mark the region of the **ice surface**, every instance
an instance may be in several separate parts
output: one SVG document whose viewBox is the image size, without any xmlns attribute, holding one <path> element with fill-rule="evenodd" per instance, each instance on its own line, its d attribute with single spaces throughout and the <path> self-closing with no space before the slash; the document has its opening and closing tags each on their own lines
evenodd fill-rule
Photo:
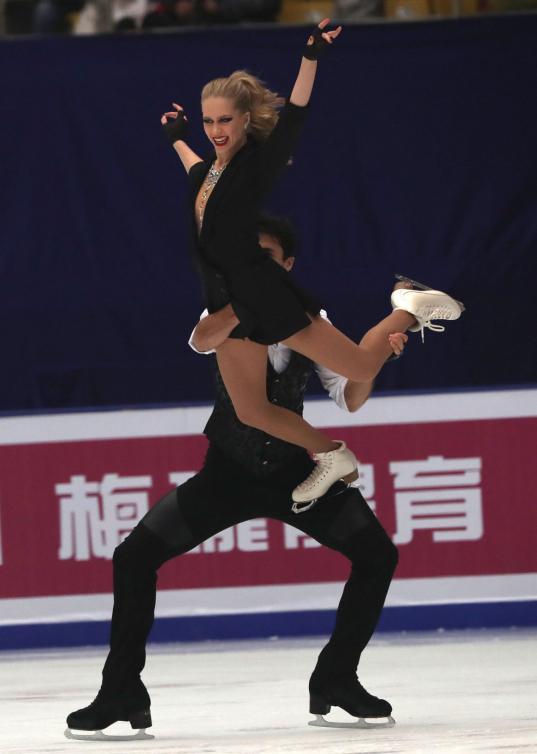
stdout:
<svg viewBox="0 0 537 754">
<path fill-rule="evenodd" d="M 105 649 L 0 653 L 0 704 L 2 724 L 0 744 L 1 754 L 96 751 L 102 754 L 144 751 L 183 754 L 377 754 L 454 752 L 465 754 L 477 752 L 537 754 L 537 630 L 514 630 L 378 636 L 361 659 L 360 678 L 368 690 L 392 701 L 397 726 L 379 730 L 352 730 L 308 727 L 307 681 L 323 639 L 150 646 L 144 680 L 152 696 L 153 741 L 119 742 L 74 742 L 63 737 L 66 714 L 92 701 L 100 684 L 100 673 L 105 656 Z"/>
</svg>

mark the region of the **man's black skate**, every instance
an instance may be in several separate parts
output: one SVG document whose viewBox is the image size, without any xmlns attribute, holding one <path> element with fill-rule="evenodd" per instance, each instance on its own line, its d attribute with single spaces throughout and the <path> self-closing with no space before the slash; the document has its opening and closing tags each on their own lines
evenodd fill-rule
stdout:
<svg viewBox="0 0 537 754">
<path fill-rule="evenodd" d="M 143 684 L 139 684 L 143 687 L 135 694 L 125 694 L 105 695 L 101 690 L 95 699 L 90 705 L 69 714 L 66 721 L 68 726 L 65 732 L 66 737 L 81 740 L 95 739 L 118 740 L 148 739 L 155 737 L 145 733 L 145 729 L 152 726 L 150 710 L 150 700 Z M 138 733 L 134 735 L 105 735 L 102 730 L 119 721 L 128 721 L 133 729 L 138 729 Z M 72 733 L 73 730 L 92 732 L 92 735 Z"/>
<path fill-rule="evenodd" d="M 326 680 L 318 679 L 314 674 L 310 680 L 309 688 L 310 694 L 310 713 L 316 715 L 316 719 L 308 725 L 328 727 L 392 727 L 396 722 L 391 715 L 392 709 L 391 705 L 385 700 L 369 694 L 363 687 L 355 676 Z M 333 706 L 339 707 L 352 716 L 358 718 L 357 722 L 347 723 L 330 722 L 324 719 L 323 715 L 328 714 Z M 379 719 L 384 718 L 384 722 L 366 722 L 366 719 Z"/>
</svg>

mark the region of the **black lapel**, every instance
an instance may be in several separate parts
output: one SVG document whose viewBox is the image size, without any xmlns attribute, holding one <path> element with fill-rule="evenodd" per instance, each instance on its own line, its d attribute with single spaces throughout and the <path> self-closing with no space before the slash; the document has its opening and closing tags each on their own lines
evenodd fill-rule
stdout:
<svg viewBox="0 0 537 754">
<path fill-rule="evenodd" d="M 204 170 L 196 170 L 191 180 L 191 184 L 192 202 L 194 203 L 198 193 L 210 167 L 215 158 L 214 153 L 203 160 L 204 166 Z"/>
<path fill-rule="evenodd" d="M 202 242 L 209 232 L 217 212 L 218 205 L 227 188 L 231 183 L 238 170 L 244 161 L 255 147 L 253 142 L 250 138 L 247 143 L 236 153 L 220 177 L 209 197 L 205 209 L 200 237 L 200 242 Z M 214 158 L 214 154 L 207 160 L 207 170 L 203 175 L 203 181 Z M 199 191 L 199 187 L 196 195 Z"/>
</svg>

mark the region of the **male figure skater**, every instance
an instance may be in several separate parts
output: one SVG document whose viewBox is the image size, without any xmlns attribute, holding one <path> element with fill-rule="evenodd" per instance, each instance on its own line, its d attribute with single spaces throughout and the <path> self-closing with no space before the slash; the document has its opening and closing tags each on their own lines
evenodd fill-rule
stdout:
<svg viewBox="0 0 537 754">
<path fill-rule="evenodd" d="M 397 550 L 357 489 L 334 485 L 333 492 L 297 513 L 293 512 L 291 493 L 298 482 L 309 474 L 314 463 L 303 449 L 272 437 L 239 422 L 217 370 L 215 406 L 204 431 L 210 442 L 202 471 L 163 497 L 146 515 L 114 553 L 114 602 L 109 653 L 104 666 L 101 690 L 89 706 L 71 713 L 66 720 L 70 729 L 98 732 L 119 720 L 128 720 L 134 729 L 151 727 L 150 697 L 139 676 L 145 664 L 145 644 L 154 619 L 157 571 L 164 562 L 184 553 L 225 528 L 253 518 L 273 518 L 294 526 L 323 544 L 341 553 L 349 559 L 351 570 L 341 598 L 332 635 L 319 656 L 309 682 L 310 713 L 324 715 L 335 705 L 357 718 L 387 718 L 393 725 L 391 704 L 368 693 L 356 678 L 358 663 L 378 621 L 397 561 Z M 344 410 L 356 411 L 368 398 L 373 384 L 351 382 L 279 344 L 270 347 L 266 392 L 271 400 L 300 414 L 308 380 L 314 369 L 332 398 Z M 294 236 L 288 221 L 266 217 L 260 221 L 260 246 L 288 271 L 294 264 Z M 202 319 L 189 341 L 196 350 L 207 351 L 236 325 L 233 316 L 215 314 Z M 407 336 L 395 333 L 389 340 L 396 355 L 402 351 Z"/>
</svg>

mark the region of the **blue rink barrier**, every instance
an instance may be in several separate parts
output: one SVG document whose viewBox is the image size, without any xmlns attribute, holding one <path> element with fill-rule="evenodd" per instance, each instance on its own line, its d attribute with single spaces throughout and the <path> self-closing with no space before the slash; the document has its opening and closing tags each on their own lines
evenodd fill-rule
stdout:
<svg viewBox="0 0 537 754">
<path fill-rule="evenodd" d="M 162 643 L 298 637 L 330 634 L 334 624 L 335 610 L 310 611 L 175 617 L 156 619 L 150 637 L 150 642 Z M 384 632 L 502 628 L 517 628 L 537 626 L 537 601 L 447 604 L 406 607 L 388 607 L 384 609 L 377 631 Z M 85 622 L 28 624 L 0 626 L 0 649 L 5 650 L 108 645 L 109 621 L 84 621 Z"/>
</svg>

